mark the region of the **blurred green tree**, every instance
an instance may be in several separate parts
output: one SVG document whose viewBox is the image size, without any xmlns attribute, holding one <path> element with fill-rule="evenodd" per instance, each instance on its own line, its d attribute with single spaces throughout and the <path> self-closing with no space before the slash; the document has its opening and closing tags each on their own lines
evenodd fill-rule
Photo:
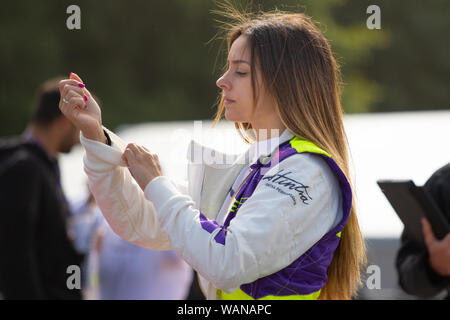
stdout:
<svg viewBox="0 0 450 320">
<path fill-rule="evenodd" d="M 356 14 L 371 4 L 378 4 L 381 10 L 382 29 L 368 32 L 386 34 L 386 41 L 383 46 L 378 46 L 371 51 L 366 60 L 358 63 L 358 69 L 365 79 L 369 79 L 379 89 L 379 97 L 371 103 L 369 111 L 389 111 L 450 109 L 450 92 L 449 88 L 450 66 L 450 39 L 448 35 L 450 31 L 450 2 L 445 0 L 422 1 L 416 0 L 407 0 L 393 1 L 349 0 L 344 2 L 335 11 L 336 22 L 340 25 L 344 23 L 354 23 Z"/>
<path fill-rule="evenodd" d="M 215 85 L 225 58 L 224 46 L 219 53 L 219 41 L 208 42 L 217 32 L 215 17 L 209 12 L 216 7 L 213 1 L 197 0 L 173 0 L 159 1 L 137 0 L 96 1 L 80 0 L 76 3 L 81 9 L 81 30 L 68 30 L 66 26 L 66 8 L 73 3 L 66 0 L 38 2 L 29 0 L 3 2 L 0 16 L 0 135 L 16 134 L 22 131 L 29 117 L 35 91 L 39 84 L 49 78 L 75 72 L 83 78 L 90 90 L 100 98 L 104 113 L 104 124 L 112 129 L 121 124 L 151 121 L 210 119 L 216 112 L 215 104 L 219 90 Z M 356 112 L 442 108 L 449 107 L 450 95 L 446 79 L 450 72 L 450 62 L 447 58 L 450 44 L 446 36 L 450 28 L 450 21 L 446 16 L 450 3 L 444 0 L 434 0 L 432 6 L 427 2 L 403 1 L 330 0 L 326 1 L 300 0 L 253 0 L 253 7 L 270 10 L 276 7 L 281 10 L 303 12 L 311 15 L 329 40 L 343 73 L 343 106 L 346 112 Z M 368 30 L 366 26 L 366 9 L 369 4 L 377 4 L 382 8 L 382 30 Z M 241 1 L 245 7 L 249 1 Z"/>
</svg>

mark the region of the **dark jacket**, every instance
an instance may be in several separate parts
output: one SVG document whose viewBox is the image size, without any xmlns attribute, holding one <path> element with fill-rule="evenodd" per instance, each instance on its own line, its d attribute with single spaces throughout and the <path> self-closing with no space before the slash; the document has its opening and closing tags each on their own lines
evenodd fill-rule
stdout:
<svg viewBox="0 0 450 320">
<path fill-rule="evenodd" d="M 431 298 L 441 293 L 446 289 L 450 290 L 450 277 L 443 277 L 436 273 L 431 267 L 429 263 L 429 256 L 425 244 L 419 244 L 411 239 L 410 240 L 404 230 L 401 237 L 401 247 L 397 255 L 396 266 L 399 278 L 399 283 L 403 290 L 408 293 L 423 298 Z M 450 222 L 450 164 L 447 165 L 435 172 L 425 184 L 425 188 L 430 194 Z M 447 300 L 449 298 L 447 291 Z"/>
<path fill-rule="evenodd" d="M 58 165 L 56 161 L 49 158 L 43 149 L 37 145 L 18 138 L 0 142 L 0 292 L 4 299 L 81 299 L 81 291 L 76 289 L 69 290 L 66 283 L 68 278 L 74 273 L 67 273 L 67 268 L 71 265 L 80 266 L 83 257 L 76 252 L 67 234 L 66 225 L 69 209 L 60 186 Z"/>
</svg>

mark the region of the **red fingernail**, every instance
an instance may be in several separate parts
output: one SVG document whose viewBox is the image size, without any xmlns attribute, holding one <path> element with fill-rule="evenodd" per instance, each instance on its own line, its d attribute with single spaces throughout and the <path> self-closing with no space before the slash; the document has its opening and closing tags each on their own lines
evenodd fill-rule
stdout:
<svg viewBox="0 0 450 320">
<path fill-rule="evenodd" d="M 71 77 L 72 73 L 71 71 L 69 74 L 69 77 Z"/>
<path fill-rule="evenodd" d="M 78 85 L 80 88 L 84 88 L 86 86 L 82 83 L 78 83 Z"/>
<path fill-rule="evenodd" d="M 85 94 L 84 96 L 84 100 L 87 101 L 88 99 L 88 98 Z"/>
</svg>

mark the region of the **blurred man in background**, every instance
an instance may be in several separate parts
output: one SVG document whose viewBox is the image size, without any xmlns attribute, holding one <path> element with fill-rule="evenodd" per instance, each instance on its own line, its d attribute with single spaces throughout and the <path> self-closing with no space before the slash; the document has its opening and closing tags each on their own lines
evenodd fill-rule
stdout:
<svg viewBox="0 0 450 320">
<path fill-rule="evenodd" d="M 31 121 L 22 136 L 1 140 L 0 145 L 0 295 L 5 299 L 81 299 L 81 291 L 76 289 L 70 290 L 67 285 L 68 276 L 67 268 L 72 265 L 80 266 L 83 256 L 76 251 L 66 229 L 66 223 L 69 216 L 69 208 L 61 187 L 60 174 L 57 157 L 59 153 L 68 153 L 74 145 L 79 142 L 79 132 L 61 113 L 58 106 L 60 98 L 58 86 L 59 79 L 51 79 L 39 88 Z"/>
<path fill-rule="evenodd" d="M 404 231 L 401 238 L 401 247 L 397 255 L 396 265 L 399 278 L 399 283 L 403 290 L 409 294 L 423 298 L 433 298 L 441 296 L 443 298 L 450 299 L 449 291 L 450 289 L 450 234 L 448 234 L 442 239 L 436 239 L 429 222 L 425 219 L 422 221 L 425 243 L 421 244 L 416 242 L 409 238 L 406 232 Z M 434 173 L 424 186 L 450 223 L 450 163 Z"/>
<path fill-rule="evenodd" d="M 98 298 L 102 300 L 180 300 L 187 299 L 193 278 L 193 270 L 184 260 L 173 251 L 156 251 L 141 247 L 126 241 L 116 235 L 104 219 L 100 238 L 96 237 L 95 249 L 98 256 Z"/>
</svg>

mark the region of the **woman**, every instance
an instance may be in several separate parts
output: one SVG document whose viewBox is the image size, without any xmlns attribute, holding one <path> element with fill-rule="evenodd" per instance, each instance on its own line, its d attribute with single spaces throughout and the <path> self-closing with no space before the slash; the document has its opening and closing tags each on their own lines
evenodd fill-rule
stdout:
<svg viewBox="0 0 450 320">
<path fill-rule="evenodd" d="M 100 110 L 79 77 L 73 74 L 70 79 L 61 82 L 61 110 L 81 131 L 81 142 L 86 150 L 84 162 L 92 191 L 107 220 L 115 232 L 126 240 L 151 249 L 164 250 L 174 249 L 198 272 L 202 289 L 207 299 L 348 299 L 355 295 L 360 279 L 360 270 L 365 262 L 365 250 L 356 215 L 349 180 L 346 140 L 339 97 L 338 67 L 326 40 L 306 15 L 276 12 L 250 17 L 232 10 L 227 14 L 238 23 L 229 30 L 227 70 L 217 82 L 222 94 L 215 124 L 225 112 L 225 119 L 234 122 L 239 134 L 252 146 L 229 165 L 189 164 L 188 169 L 188 186 L 178 185 L 163 176 L 157 156 L 137 144 L 123 145 L 119 138 L 102 127 Z M 268 152 L 261 151 L 261 144 L 270 144 Z M 138 187 L 132 183 L 132 177 L 137 181 Z"/>
</svg>

